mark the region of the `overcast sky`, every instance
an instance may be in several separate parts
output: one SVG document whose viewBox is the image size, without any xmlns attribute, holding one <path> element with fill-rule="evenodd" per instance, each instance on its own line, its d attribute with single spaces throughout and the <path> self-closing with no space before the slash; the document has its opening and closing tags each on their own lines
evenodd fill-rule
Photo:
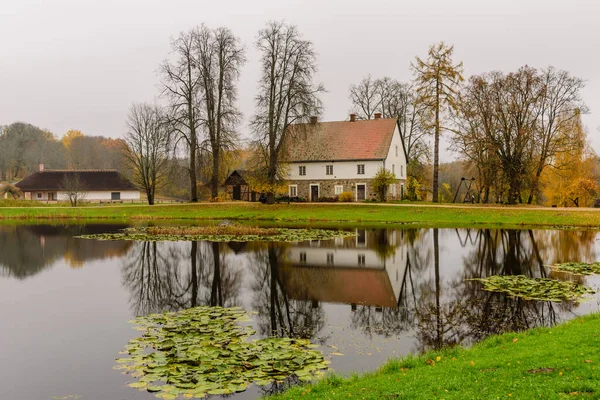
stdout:
<svg viewBox="0 0 600 400">
<path fill-rule="evenodd" d="M 318 78 L 326 87 L 324 120 L 344 120 L 349 111 L 348 87 L 370 72 L 373 77 L 389 76 L 405 82 L 412 78 L 409 66 L 416 55 L 425 57 L 430 44 L 442 40 L 455 46 L 455 61 L 464 61 L 465 76 L 494 70 L 513 71 L 525 64 L 539 68 L 554 65 L 588 81 L 583 96 L 591 111 L 584 118 L 593 148 L 600 153 L 600 0 L 429 0 L 405 1 L 303 0 L 299 1 L 273 0 L 212 1 L 194 0 L 0 0 L 0 125 L 23 121 L 48 129 L 60 137 L 69 129 L 78 129 L 89 135 L 121 136 L 125 129 L 124 121 L 131 102 L 152 101 L 158 94 L 157 66 L 169 55 L 171 39 L 180 32 L 202 23 L 211 27 L 228 26 L 246 45 L 247 61 L 240 80 L 239 105 L 247 120 L 254 110 L 254 95 L 259 72 L 258 57 L 254 44 L 258 30 L 269 20 L 285 20 L 298 26 L 305 38 L 313 41 L 318 54 L 319 69 Z M 246 124 L 240 127 L 241 134 L 247 134 L 248 130 Z M 453 156 L 444 151 L 442 158 L 448 160 Z"/>
</svg>

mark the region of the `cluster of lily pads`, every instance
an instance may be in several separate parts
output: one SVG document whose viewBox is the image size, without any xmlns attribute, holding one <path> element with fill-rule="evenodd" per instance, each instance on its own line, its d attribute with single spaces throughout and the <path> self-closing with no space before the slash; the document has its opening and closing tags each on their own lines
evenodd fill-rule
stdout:
<svg viewBox="0 0 600 400">
<path fill-rule="evenodd" d="M 311 240 L 327 240 L 335 238 L 354 236 L 354 233 L 340 230 L 275 228 L 270 229 L 271 233 L 267 235 L 249 234 L 186 234 L 184 229 L 180 234 L 155 234 L 148 231 L 149 228 L 141 227 L 127 228 L 117 233 L 92 234 L 77 236 L 77 238 L 103 240 L 151 241 L 195 241 L 204 240 L 214 242 L 227 242 L 236 241 L 241 242 L 260 241 L 283 242 L 297 242 Z"/>
<path fill-rule="evenodd" d="M 250 384 L 265 385 L 275 382 L 282 382 L 293 375 L 306 382 L 321 376 L 328 367 L 322 355 L 308 339 L 270 338 L 258 340 L 247 340 L 256 332 L 250 327 L 239 324 L 249 320 L 247 313 L 239 308 L 197 307 L 182 311 L 139 317 L 131 321 L 137 325 L 136 329 L 144 332 L 143 336 L 130 340 L 123 353 L 128 356 L 117 359 L 115 368 L 138 379 L 128 386 L 154 393 L 159 399 L 175 399 L 180 395 L 187 398 L 202 398 L 210 394 L 221 395 L 244 391 Z"/>
<path fill-rule="evenodd" d="M 469 280 L 480 281 L 483 285 L 483 289 L 489 291 L 506 293 L 511 296 L 518 297 L 528 300 L 536 300 L 558 302 L 569 300 L 575 301 L 586 295 L 595 294 L 594 290 L 584 286 L 575 282 L 557 280 L 545 278 L 531 278 L 521 275 L 511 275 L 507 276 L 492 276 L 485 278 L 474 278 Z"/>
<path fill-rule="evenodd" d="M 574 262 L 565 263 L 557 264 L 551 266 L 551 270 L 552 269 L 559 272 L 563 272 L 576 275 L 585 275 L 600 274 L 600 262 L 588 263 Z"/>
</svg>

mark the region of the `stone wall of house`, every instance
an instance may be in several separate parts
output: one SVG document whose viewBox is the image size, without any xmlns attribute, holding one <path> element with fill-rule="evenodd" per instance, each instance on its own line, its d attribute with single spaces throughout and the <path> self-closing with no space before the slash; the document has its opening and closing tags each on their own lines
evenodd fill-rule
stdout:
<svg viewBox="0 0 600 400">
<path fill-rule="evenodd" d="M 352 192 L 356 201 L 357 194 L 356 185 L 359 184 L 366 184 L 365 198 L 368 200 L 379 200 L 378 194 L 374 188 L 372 183 L 372 179 L 331 179 L 327 180 L 288 180 L 288 195 L 289 193 L 289 185 L 297 185 L 297 196 L 310 201 L 310 185 L 319 185 L 319 197 L 336 197 L 335 190 L 336 185 L 343 185 L 343 192 Z M 404 180 L 400 180 L 395 185 L 395 193 L 393 194 L 388 191 L 388 200 L 399 199 L 401 192 L 401 186 L 404 182 Z"/>
</svg>

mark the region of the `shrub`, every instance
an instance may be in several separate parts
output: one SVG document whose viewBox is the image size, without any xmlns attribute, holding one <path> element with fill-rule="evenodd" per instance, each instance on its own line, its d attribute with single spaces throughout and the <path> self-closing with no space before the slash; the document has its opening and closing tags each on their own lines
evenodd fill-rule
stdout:
<svg viewBox="0 0 600 400">
<path fill-rule="evenodd" d="M 336 196 L 332 197 L 319 197 L 317 200 L 317 202 L 336 202 L 338 201 L 338 197 Z"/>
<path fill-rule="evenodd" d="M 342 202 L 352 202 L 354 199 L 354 195 L 352 192 L 348 191 L 344 192 L 339 195 L 339 201 Z"/>
</svg>

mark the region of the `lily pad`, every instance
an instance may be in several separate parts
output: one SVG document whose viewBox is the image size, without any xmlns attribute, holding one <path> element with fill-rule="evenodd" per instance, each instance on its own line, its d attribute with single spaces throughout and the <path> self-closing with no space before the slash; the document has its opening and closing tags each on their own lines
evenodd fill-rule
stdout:
<svg viewBox="0 0 600 400">
<path fill-rule="evenodd" d="M 244 228 L 226 226 L 228 227 L 143 227 L 127 228 L 117 233 L 92 234 L 77 236 L 82 239 L 109 240 L 142 241 L 195 241 L 204 240 L 214 242 L 230 242 L 234 241 L 241 242 L 259 241 L 282 242 L 298 242 L 312 240 L 327 240 L 335 238 L 355 236 L 355 233 L 341 230 L 313 229 L 267 228 L 248 227 Z"/>
<path fill-rule="evenodd" d="M 321 375 L 328 368 L 321 352 L 313 349 L 309 340 L 288 338 L 270 338 L 258 340 L 248 340 L 256 331 L 239 323 L 248 319 L 247 313 L 239 308 L 197 307 L 177 312 L 156 314 L 136 318 L 132 322 L 145 332 L 142 337 L 130 340 L 126 348 L 129 357 L 116 359 L 120 369 L 139 379 L 128 386 L 155 393 L 158 398 L 169 399 L 194 396 L 200 398 L 208 394 L 229 394 L 245 390 L 253 382 L 260 385 L 283 380 L 295 375 L 306 381 Z"/>
<path fill-rule="evenodd" d="M 482 282 L 484 290 L 495 292 L 507 293 L 511 296 L 522 298 L 526 300 L 534 300 L 559 302 L 567 300 L 578 301 L 585 295 L 594 294 L 594 290 L 574 282 L 563 281 L 545 278 L 531 278 L 521 275 L 513 276 L 492 276 L 485 278 L 474 278 L 469 280 Z"/>
<path fill-rule="evenodd" d="M 556 271 L 568 273 L 576 275 L 587 275 L 600 274 L 600 262 L 588 263 L 572 262 L 564 263 L 552 265 L 551 268 Z"/>
</svg>

